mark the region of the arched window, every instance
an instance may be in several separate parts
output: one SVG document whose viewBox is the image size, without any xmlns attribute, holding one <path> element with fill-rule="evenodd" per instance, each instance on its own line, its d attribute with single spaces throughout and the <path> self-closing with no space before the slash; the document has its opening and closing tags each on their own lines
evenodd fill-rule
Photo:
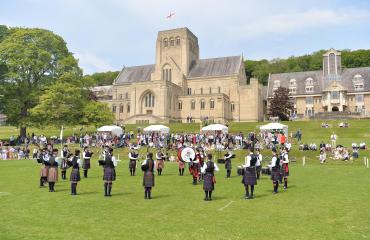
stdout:
<svg viewBox="0 0 370 240">
<path fill-rule="evenodd" d="M 215 105 L 215 102 L 212 98 L 210 101 L 210 109 L 214 109 Z"/>
<path fill-rule="evenodd" d="M 205 107 L 205 101 L 202 99 L 200 103 L 200 104 L 202 111 Z"/>
<path fill-rule="evenodd" d="M 306 79 L 306 85 L 313 85 L 313 79 L 310 77 Z"/>
<path fill-rule="evenodd" d="M 182 101 L 179 101 L 178 104 L 178 110 L 182 110 Z"/>
<path fill-rule="evenodd" d="M 164 47 L 168 47 L 168 39 L 166 37 L 164 40 Z"/>
<path fill-rule="evenodd" d="M 151 93 L 147 93 L 145 96 L 145 107 L 154 107 L 155 103 L 155 98 L 153 94 Z"/>
<path fill-rule="evenodd" d="M 352 80 L 354 89 L 356 91 L 363 91 L 364 89 L 364 81 L 363 77 L 359 74 L 356 74 L 353 78 Z"/>
<path fill-rule="evenodd" d="M 123 103 L 122 105 L 121 103 L 119 112 L 122 113 L 123 113 L 124 109 Z"/>
<path fill-rule="evenodd" d="M 191 100 L 191 109 L 194 110 L 195 108 L 195 100 Z"/>
<path fill-rule="evenodd" d="M 179 46 L 180 44 L 180 37 L 178 35 L 176 38 L 176 45 Z"/>
<path fill-rule="evenodd" d="M 290 86 L 296 86 L 296 79 L 290 79 Z"/>
<path fill-rule="evenodd" d="M 112 112 L 115 113 L 116 113 L 116 105 L 112 105 Z"/>
<path fill-rule="evenodd" d="M 234 112 L 235 110 L 235 104 L 233 103 L 231 103 L 230 107 L 231 105 L 231 112 Z"/>
<path fill-rule="evenodd" d="M 175 42 L 174 38 L 170 38 L 170 46 L 174 46 Z"/>
<path fill-rule="evenodd" d="M 163 80 L 171 82 L 172 80 L 172 72 L 171 68 L 168 67 L 170 66 L 165 66 L 163 70 L 162 69 Z"/>
<path fill-rule="evenodd" d="M 127 113 L 130 113 L 130 104 L 127 104 Z"/>
</svg>

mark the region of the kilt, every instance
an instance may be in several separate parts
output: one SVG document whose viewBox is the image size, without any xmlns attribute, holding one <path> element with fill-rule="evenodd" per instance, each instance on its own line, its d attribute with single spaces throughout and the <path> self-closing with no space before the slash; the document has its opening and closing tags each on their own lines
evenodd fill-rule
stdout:
<svg viewBox="0 0 370 240">
<path fill-rule="evenodd" d="M 227 161 L 225 161 L 225 169 L 227 170 L 231 170 L 232 168 L 231 161 L 229 160 Z"/>
<path fill-rule="evenodd" d="M 155 183 L 155 178 L 153 172 L 149 171 L 147 171 L 144 173 L 143 180 L 143 186 L 146 187 L 154 187 Z"/>
<path fill-rule="evenodd" d="M 274 181 L 279 181 L 280 179 L 280 171 L 277 167 L 276 169 L 272 169 L 271 174 L 271 180 Z"/>
<path fill-rule="evenodd" d="M 135 169 L 136 167 L 136 160 L 130 160 L 129 163 L 129 169 Z"/>
<path fill-rule="evenodd" d="M 178 165 L 180 169 L 186 168 L 185 167 L 185 163 L 183 161 L 179 161 Z"/>
<path fill-rule="evenodd" d="M 256 170 L 257 172 L 261 172 L 262 167 L 260 166 L 256 166 Z"/>
<path fill-rule="evenodd" d="M 281 177 L 285 177 L 289 176 L 289 169 L 288 165 L 283 164 L 283 165 L 280 171 Z"/>
<path fill-rule="evenodd" d="M 109 167 L 105 167 L 104 169 L 104 173 L 103 180 L 106 181 L 115 181 L 116 179 L 116 173 L 114 168 Z"/>
<path fill-rule="evenodd" d="M 48 176 L 48 182 L 57 182 L 58 180 L 58 171 L 57 167 L 49 167 Z"/>
<path fill-rule="evenodd" d="M 214 189 L 214 175 L 210 173 L 205 173 L 204 178 L 203 187 L 204 191 L 213 191 Z"/>
<path fill-rule="evenodd" d="M 85 169 L 90 169 L 90 159 L 84 159 L 83 162 L 82 168 Z"/>
<path fill-rule="evenodd" d="M 70 181 L 72 182 L 76 182 L 80 181 L 80 173 L 78 168 L 72 168 L 72 170 L 70 176 Z"/>
<path fill-rule="evenodd" d="M 163 169 L 164 167 L 164 160 L 157 160 L 157 169 Z"/>
<path fill-rule="evenodd" d="M 244 172 L 242 180 L 242 182 L 245 186 L 248 185 L 257 185 L 256 173 L 256 169 L 253 167 L 247 167 Z"/>
<path fill-rule="evenodd" d="M 47 177 L 48 175 L 49 167 L 44 165 L 43 164 L 40 170 L 40 177 Z"/>
</svg>

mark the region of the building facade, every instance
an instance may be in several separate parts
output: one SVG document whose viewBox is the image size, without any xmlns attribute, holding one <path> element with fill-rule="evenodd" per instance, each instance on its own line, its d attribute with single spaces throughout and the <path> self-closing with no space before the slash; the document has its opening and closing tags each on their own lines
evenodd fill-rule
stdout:
<svg viewBox="0 0 370 240">
<path fill-rule="evenodd" d="M 99 100 L 109 103 L 117 122 L 130 123 L 160 123 L 193 121 L 198 122 L 207 118 L 209 122 L 223 123 L 230 121 L 257 121 L 263 119 L 262 87 L 255 78 L 247 82 L 244 65 L 243 57 L 239 56 L 205 59 L 199 59 L 199 47 L 197 38 L 188 28 L 179 28 L 159 32 L 157 38 L 155 64 L 123 68 L 111 86 L 94 87 L 93 91 Z"/>
<path fill-rule="evenodd" d="M 330 112 L 355 113 L 365 115 L 370 108 L 370 67 L 352 68 L 342 68 L 341 61 L 341 52 L 331 49 L 323 55 L 323 59 L 322 70 L 318 71 L 298 72 L 275 74 L 270 75 L 268 83 L 267 100 L 271 99 L 275 90 L 279 87 L 284 87 L 289 89 L 291 98 L 294 103 L 295 112 L 298 116 L 305 117 L 312 117 L 316 115 L 323 115 Z"/>
</svg>

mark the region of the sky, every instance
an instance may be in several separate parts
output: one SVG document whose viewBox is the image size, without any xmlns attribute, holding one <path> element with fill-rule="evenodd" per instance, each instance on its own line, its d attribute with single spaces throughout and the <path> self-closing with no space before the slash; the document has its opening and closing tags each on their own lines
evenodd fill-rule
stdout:
<svg viewBox="0 0 370 240">
<path fill-rule="evenodd" d="M 245 59 L 254 59 L 252 60 L 283 58 L 311 53 L 323 49 L 370 49 L 370 0 L 229 0 L 0 0 L 0 23 L 13 27 L 35 27 L 48 29 L 64 38 L 69 49 L 78 60 L 85 74 L 113 70 L 121 70 L 123 66 L 131 66 L 153 64 L 155 59 L 155 44 L 158 31 L 180 27 L 188 27 L 198 38 L 200 50 L 200 58 L 209 58 L 226 56 L 243 55 Z M 169 20 L 165 17 L 175 11 L 175 16 Z"/>
</svg>

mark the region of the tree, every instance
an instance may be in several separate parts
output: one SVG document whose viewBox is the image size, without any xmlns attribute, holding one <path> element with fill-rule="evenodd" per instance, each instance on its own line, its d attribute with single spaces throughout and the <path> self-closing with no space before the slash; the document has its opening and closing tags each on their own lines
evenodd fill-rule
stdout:
<svg viewBox="0 0 370 240">
<path fill-rule="evenodd" d="M 269 115 L 273 117 L 279 117 L 279 119 L 284 121 L 289 119 L 290 112 L 294 109 L 293 103 L 292 102 L 289 98 L 289 89 L 281 87 L 280 87 L 274 91 L 274 95 L 270 103 L 269 111 Z"/>
<path fill-rule="evenodd" d="M 50 31 L 42 29 L 18 28 L 11 28 L 9 33 L 0 44 L 0 64 L 4 64 L 6 68 L 6 73 L 0 79 L 0 96 L 2 96 L 3 107 L 3 111 L 7 116 L 9 124 L 20 127 L 20 136 L 26 136 L 26 127 L 32 125 L 32 120 L 30 117 L 29 110 L 37 105 L 41 101 L 39 97 L 47 87 L 51 85 L 64 74 L 71 73 L 82 76 L 82 72 L 78 65 L 77 61 L 68 50 L 64 40 Z"/>
<path fill-rule="evenodd" d="M 120 71 L 109 71 L 107 72 L 95 73 L 91 75 L 87 75 L 85 76 L 90 77 L 95 80 L 95 84 L 98 86 L 108 85 L 112 85 L 115 78 L 118 76 L 119 72 Z"/>
<path fill-rule="evenodd" d="M 114 122 L 114 118 L 113 114 L 107 104 L 102 102 L 90 101 L 89 103 L 85 105 L 84 112 L 84 116 L 81 123 L 83 125 L 89 125 L 92 123 L 97 127 L 104 125 L 112 124 Z"/>
</svg>

